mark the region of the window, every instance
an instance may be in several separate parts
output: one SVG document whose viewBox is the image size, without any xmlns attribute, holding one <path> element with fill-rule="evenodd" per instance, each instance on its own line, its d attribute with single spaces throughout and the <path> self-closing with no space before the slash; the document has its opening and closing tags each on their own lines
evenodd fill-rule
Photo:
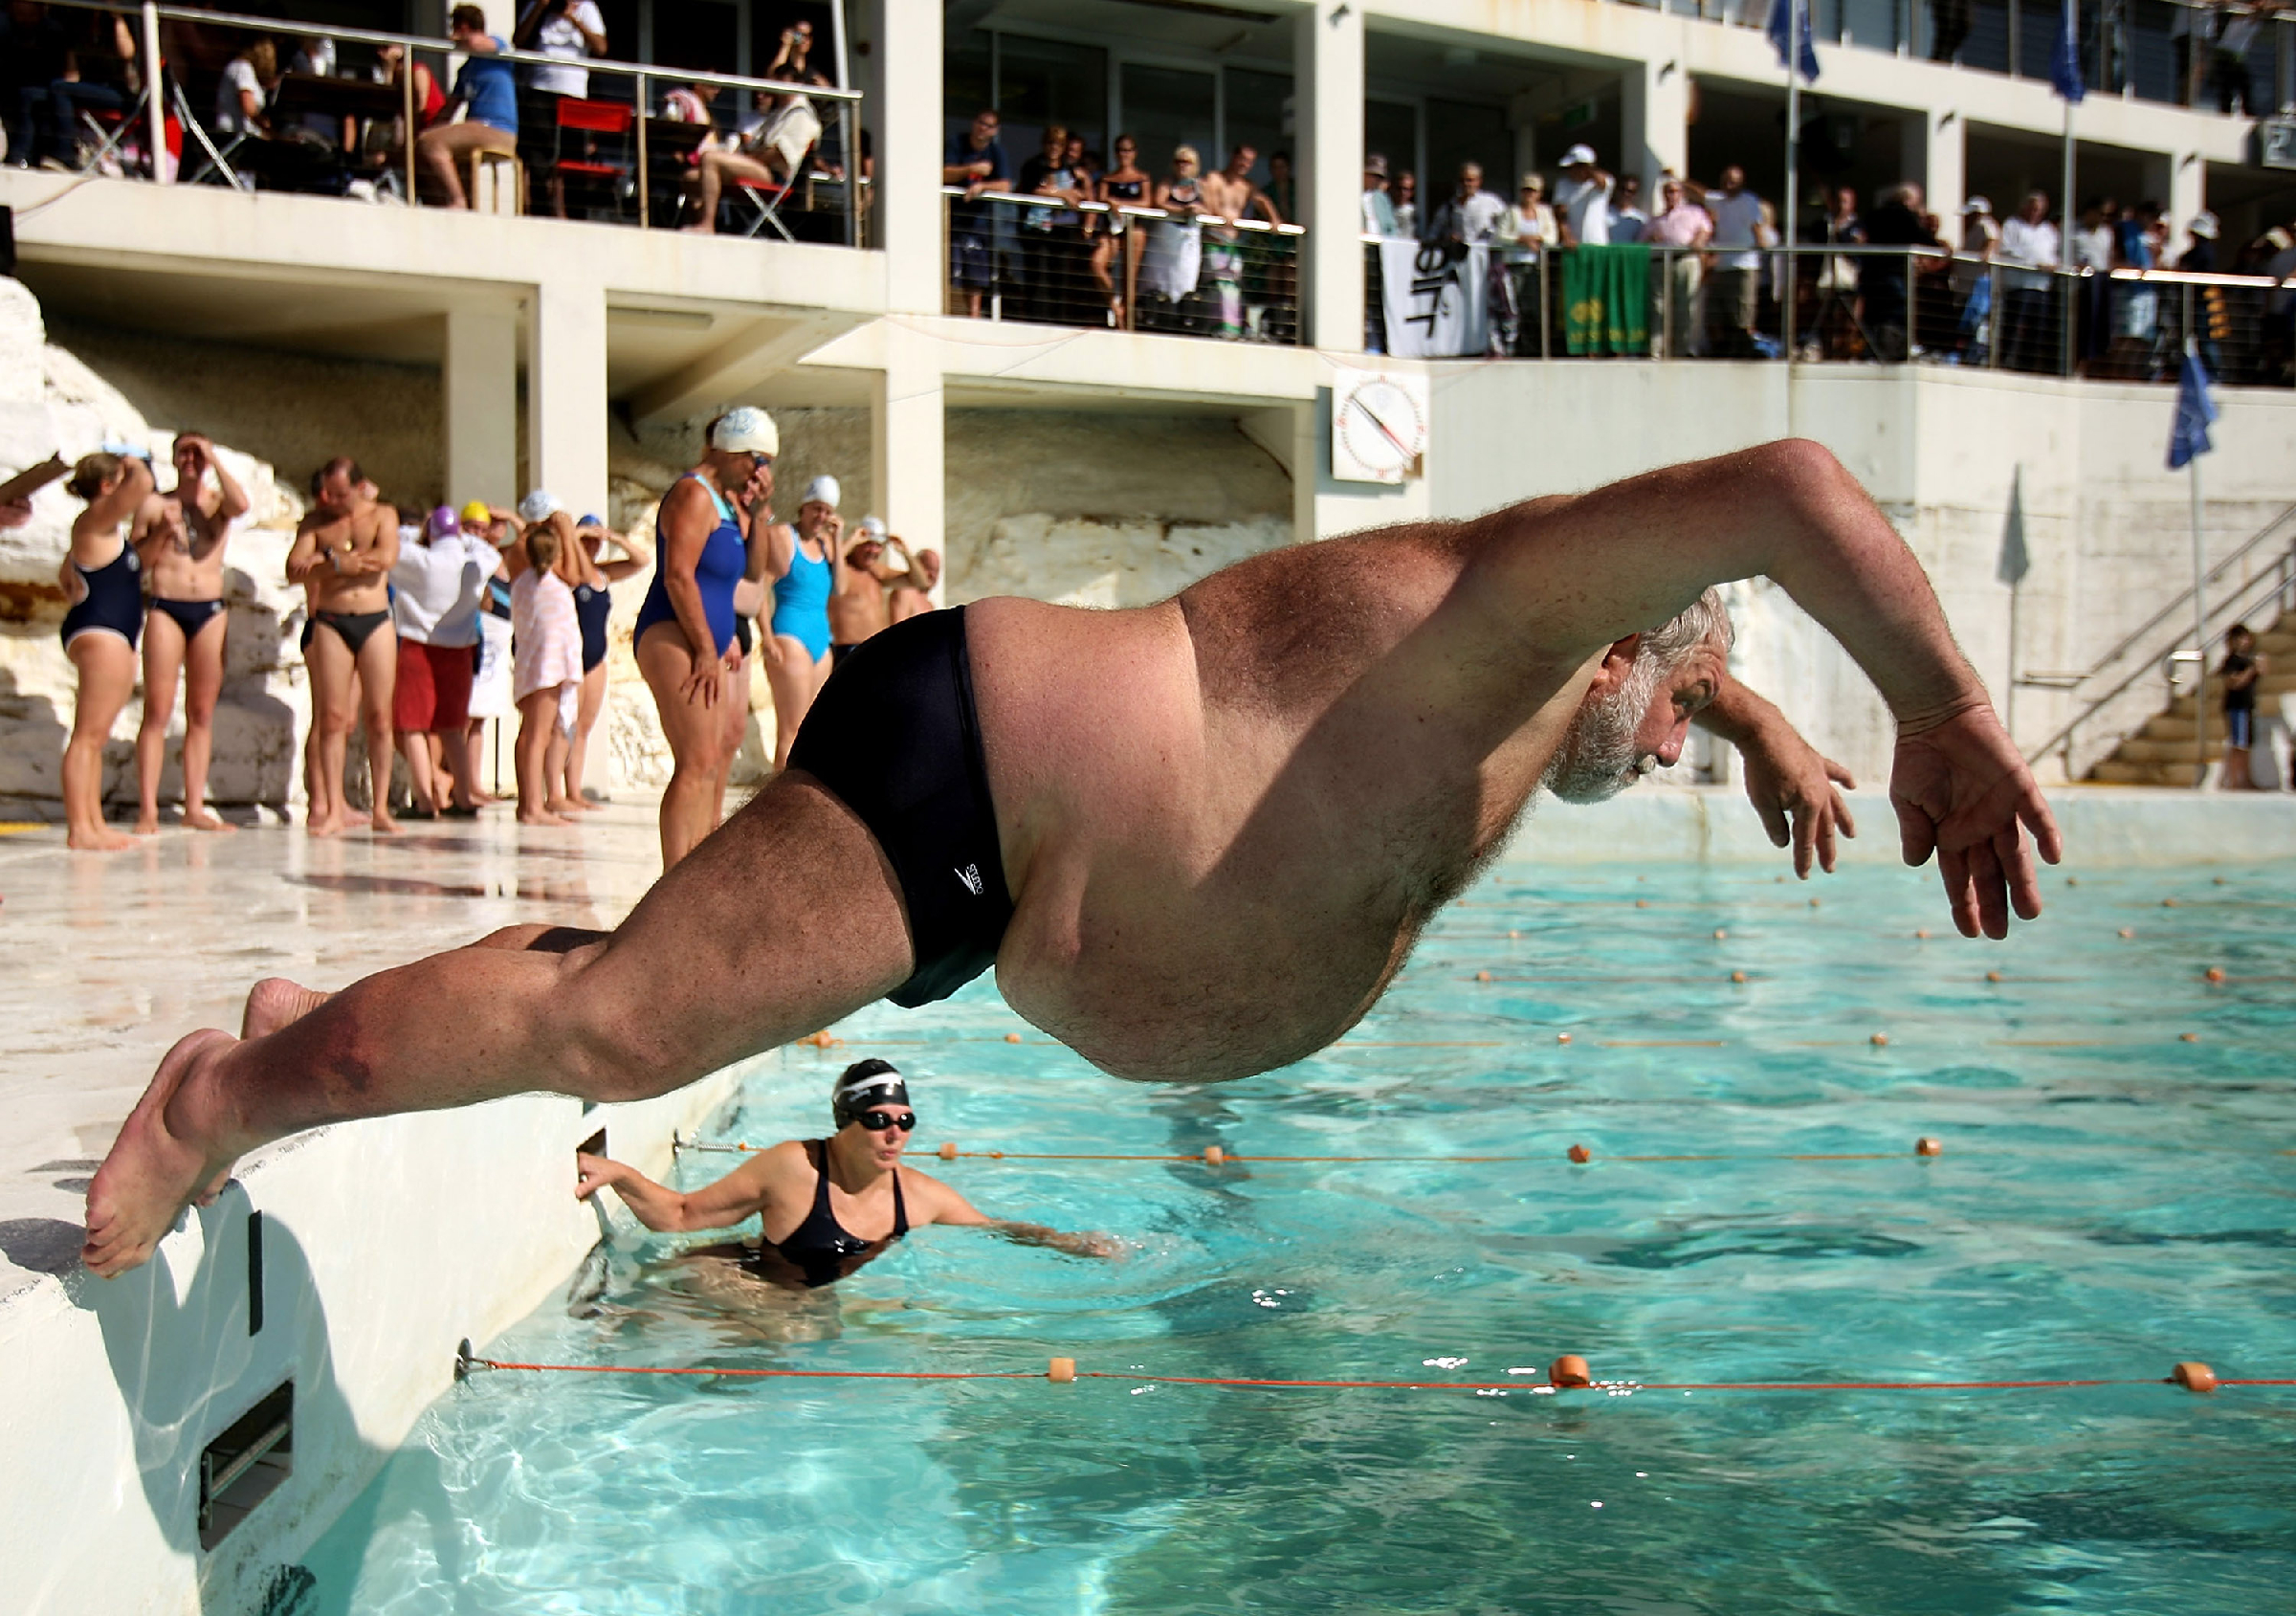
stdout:
<svg viewBox="0 0 2296 1616">
<path fill-rule="evenodd" d="M 1416 175 L 1419 167 L 1418 111 L 1411 102 L 1369 99 L 1364 107 L 1366 154 L 1377 153 L 1387 158 L 1391 179 L 1408 170 Z"/>
<path fill-rule="evenodd" d="M 1138 141 L 1142 168 L 1160 178 L 1169 175 L 1172 153 L 1182 143 L 1197 147 L 1205 171 L 1218 167 L 1223 155 L 1217 152 L 1216 83 L 1211 74 L 1128 62 L 1121 69 L 1121 114 L 1124 129 Z"/>
<path fill-rule="evenodd" d="M 1431 99 L 1425 103 L 1426 170 L 1421 177 L 1421 192 L 1424 210 L 1452 194 L 1461 165 L 1470 161 L 1482 165 L 1486 186 L 1506 198 L 1513 193 L 1507 179 L 1513 166 L 1513 138 L 1502 107 L 1446 101 Z"/>
<path fill-rule="evenodd" d="M 1293 142 L 1292 115 L 1292 78 L 1285 75 L 1230 67 L 1225 72 L 1225 146 L 1230 149 L 1239 144 L 1251 144 L 1259 154 L 1249 177 L 1263 187 L 1269 180 L 1269 156 L 1277 151 L 1292 152 Z M 1206 153 L 1206 166 L 1224 166 L 1229 151 L 1225 148 L 1216 156 Z"/>
<path fill-rule="evenodd" d="M 1011 161 L 1017 165 L 1037 154 L 1046 127 L 1058 124 L 1084 138 L 1088 149 L 1105 159 L 1107 152 L 1107 53 L 1101 49 L 1001 33 L 997 40 L 997 103 L 1004 124 L 1002 142 Z"/>
</svg>

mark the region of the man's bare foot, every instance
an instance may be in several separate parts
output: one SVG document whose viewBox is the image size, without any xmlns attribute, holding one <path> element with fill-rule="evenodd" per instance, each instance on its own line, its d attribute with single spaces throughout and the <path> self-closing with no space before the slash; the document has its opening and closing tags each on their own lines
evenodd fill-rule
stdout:
<svg viewBox="0 0 2296 1616">
<path fill-rule="evenodd" d="M 570 826 L 575 822 L 546 810 L 530 810 L 521 808 L 517 815 L 518 824 L 533 826 L 551 826 L 563 827 Z"/>
<path fill-rule="evenodd" d="M 250 991 L 243 1013 L 241 1039 L 248 1040 L 267 1035 L 298 1020 L 333 997 L 333 993 L 306 988 L 285 978 L 267 978 L 258 981 Z"/>
<path fill-rule="evenodd" d="M 238 830 L 236 826 L 203 808 L 195 811 L 186 811 L 183 822 L 186 826 L 193 830 L 211 832 L 232 832 Z"/>
<path fill-rule="evenodd" d="M 169 1051 L 94 1179 L 88 1191 L 83 1263 L 101 1277 L 113 1277 L 144 1263 L 192 1198 L 220 1188 L 231 1162 L 210 1157 L 206 1143 L 178 1132 L 182 1118 L 168 1116 L 187 1079 L 237 1042 L 225 1032 L 208 1029 L 186 1036 Z"/>
<path fill-rule="evenodd" d="M 315 815 L 306 820 L 305 830 L 307 834 L 313 836 L 329 837 L 342 834 L 343 825 L 339 819 L 331 815 L 320 816 Z"/>
<path fill-rule="evenodd" d="M 397 834 L 401 829 L 396 821 L 386 809 L 378 808 L 371 815 L 371 827 L 374 833 L 383 834 Z"/>
<path fill-rule="evenodd" d="M 551 798 L 545 804 L 545 811 L 561 815 L 567 815 L 586 811 L 589 806 L 575 799 L 562 798 Z"/>
<path fill-rule="evenodd" d="M 67 848 L 77 851 L 109 852 L 124 851 L 137 845 L 135 837 L 101 827 L 90 831 L 72 830 L 67 833 Z"/>
<path fill-rule="evenodd" d="M 154 836 L 158 834 L 160 828 L 156 815 L 140 816 L 133 827 L 133 835 L 140 837 Z"/>
</svg>

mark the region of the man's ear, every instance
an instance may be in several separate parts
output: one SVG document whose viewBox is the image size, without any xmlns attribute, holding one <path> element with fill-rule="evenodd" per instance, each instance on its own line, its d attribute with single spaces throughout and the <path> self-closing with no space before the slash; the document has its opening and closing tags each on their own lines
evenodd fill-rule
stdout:
<svg viewBox="0 0 2296 1616">
<path fill-rule="evenodd" d="M 1637 632 L 1615 641 L 1607 648 L 1598 668 L 1590 693 L 1606 694 L 1623 687 L 1632 671 L 1638 656 L 1641 634 Z"/>
</svg>

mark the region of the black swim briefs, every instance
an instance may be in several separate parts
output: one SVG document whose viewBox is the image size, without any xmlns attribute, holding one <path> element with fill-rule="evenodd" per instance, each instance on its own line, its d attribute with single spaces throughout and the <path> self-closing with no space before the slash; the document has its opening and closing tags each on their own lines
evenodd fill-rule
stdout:
<svg viewBox="0 0 2296 1616">
<path fill-rule="evenodd" d="M 943 999 L 992 966 L 1013 908 L 1006 887 L 972 688 L 962 609 L 922 613 L 870 638 L 835 668 L 804 720 L 787 764 L 815 777 L 868 826 L 894 868 L 908 913 L 916 963 L 912 977 L 889 996 L 906 1008 Z"/>
</svg>

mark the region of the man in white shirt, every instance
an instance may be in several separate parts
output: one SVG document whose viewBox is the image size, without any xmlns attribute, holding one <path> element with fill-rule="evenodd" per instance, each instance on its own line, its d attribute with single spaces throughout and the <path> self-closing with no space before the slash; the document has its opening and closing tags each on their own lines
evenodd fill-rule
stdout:
<svg viewBox="0 0 2296 1616">
<path fill-rule="evenodd" d="M 1437 211 L 1426 239 L 1488 245 L 1495 239 L 1508 210 L 1503 200 L 1483 188 L 1483 169 L 1472 162 L 1462 165 L 1456 191 Z"/>
<path fill-rule="evenodd" d="M 2003 359 L 2011 368 L 2055 372 L 2060 366 L 2056 322 L 2052 316 L 2052 271 L 2062 262 L 2060 229 L 2049 218 L 2049 197 L 2036 190 L 2027 195 L 2016 215 L 2001 224 L 1998 255 L 2001 263 L 2017 266 L 2000 271 L 2005 308 Z"/>
<path fill-rule="evenodd" d="M 1606 245 L 1610 242 L 1610 205 L 1613 188 L 1613 178 L 1597 166 L 1594 149 L 1582 144 L 1572 146 L 1561 159 L 1565 177 L 1556 190 L 1555 204 L 1559 216 L 1562 241 L 1565 246 Z"/>
<path fill-rule="evenodd" d="M 1716 357 L 1746 358 L 1755 356 L 1753 338 L 1759 296 L 1761 201 L 1746 185 L 1743 169 L 1733 165 L 1723 170 L 1720 188 L 1706 195 L 1705 204 L 1714 220 L 1711 245 L 1717 256 L 1708 282 L 1709 352 Z"/>
<path fill-rule="evenodd" d="M 502 564 L 491 542 L 463 532 L 456 511 L 441 505 L 411 535 L 404 527 L 398 557 L 390 571 L 392 616 L 398 638 L 397 675 L 392 697 L 394 729 L 408 770 L 416 818 L 475 816 L 476 810 L 469 751 L 469 707 L 487 584 Z M 438 801 L 431 754 L 433 735 L 453 783 L 452 801 Z"/>
</svg>

